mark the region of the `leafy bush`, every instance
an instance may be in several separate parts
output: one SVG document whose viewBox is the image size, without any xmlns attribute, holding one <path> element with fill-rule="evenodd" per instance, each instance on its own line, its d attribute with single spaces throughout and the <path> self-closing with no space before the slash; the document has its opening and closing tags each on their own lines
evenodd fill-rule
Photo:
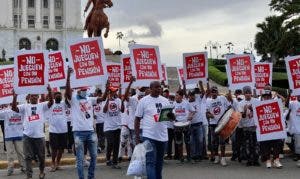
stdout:
<svg viewBox="0 0 300 179">
<path fill-rule="evenodd" d="M 6 65 L 13 64 L 15 62 L 11 61 L 2 61 L 1 60 L 0 65 Z"/>
<path fill-rule="evenodd" d="M 281 72 L 286 73 L 286 68 L 284 67 L 273 67 L 273 72 Z"/>
<path fill-rule="evenodd" d="M 227 64 L 227 60 L 223 59 L 212 59 L 213 64 L 216 65 L 226 65 Z"/>
<path fill-rule="evenodd" d="M 216 68 L 222 72 L 225 72 L 226 74 L 226 70 L 225 65 L 215 65 Z"/>
<path fill-rule="evenodd" d="M 226 73 L 220 71 L 220 70 L 213 66 L 209 66 L 208 69 L 208 74 L 210 79 L 223 86 L 227 86 L 228 82 L 227 76 Z"/>
</svg>

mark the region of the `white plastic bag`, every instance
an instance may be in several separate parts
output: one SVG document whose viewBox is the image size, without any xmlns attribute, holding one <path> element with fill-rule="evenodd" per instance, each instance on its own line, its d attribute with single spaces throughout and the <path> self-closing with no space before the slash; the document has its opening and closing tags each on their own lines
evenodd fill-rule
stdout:
<svg viewBox="0 0 300 179">
<path fill-rule="evenodd" d="M 146 153 L 152 151 L 153 149 L 151 144 L 147 139 L 146 141 L 135 146 L 131 159 L 130 163 L 128 167 L 127 174 L 129 176 L 145 176 L 146 174 Z"/>
</svg>

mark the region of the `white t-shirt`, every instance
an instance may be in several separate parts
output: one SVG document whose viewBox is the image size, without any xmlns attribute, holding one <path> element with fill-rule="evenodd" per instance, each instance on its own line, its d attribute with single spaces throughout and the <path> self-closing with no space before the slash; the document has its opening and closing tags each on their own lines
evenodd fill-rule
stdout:
<svg viewBox="0 0 300 179">
<path fill-rule="evenodd" d="M 105 104 L 105 102 L 101 101 L 101 102 L 96 104 L 93 106 L 94 114 L 96 118 L 96 123 L 104 123 L 105 119 L 105 114 L 103 112 L 103 108 Z"/>
<path fill-rule="evenodd" d="M 49 111 L 48 124 L 49 122 L 49 132 L 52 133 L 67 133 L 68 131 L 67 124 L 67 120 L 66 113 L 67 107 L 64 101 L 59 103 L 54 103 L 51 107 Z"/>
<path fill-rule="evenodd" d="M 165 122 L 167 123 L 167 128 L 170 129 L 174 129 L 174 121 L 169 121 Z M 173 101 L 169 100 L 170 105 L 174 107 L 174 105 L 175 101 Z"/>
<path fill-rule="evenodd" d="M 255 123 L 253 116 L 253 111 L 251 111 L 248 109 L 247 108 L 246 117 L 241 119 L 240 123 L 240 127 L 252 127 L 256 126 Z M 253 98 L 252 97 L 250 101 L 245 100 L 245 99 L 238 103 L 238 112 L 243 113 L 244 113 L 244 109 L 245 105 L 250 105 L 254 106 L 255 101 L 259 101 L 257 99 Z"/>
<path fill-rule="evenodd" d="M 206 96 L 205 94 L 201 99 L 200 102 L 200 107 L 202 120 L 202 124 L 206 126 L 208 125 L 208 121 L 206 115 L 206 99 L 207 101 Z"/>
<path fill-rule="evenodd" d="M 190 122 L 193 124 L 201 122 L 203 122 L 203 118 L 202 113 L 203 112 L 201 106 L 202 100 L 200 96 L 201 95 L 197 95 L 195 101 L 193 102 L 189 102 L 192 107 L 193 107 L 196 112 L 193 117 L 192 121 Z"/>
<path fill-rule="evenodd" d="M 132 96 L 132 98 L 131 96 L 126 104 L 126 107 L 128 111 L 128 126 L 132 131 L 134 128 L 135 114 L 137 106 L 139 102 L 138 98 L 136 96 Z"/>
<path fill-rule="evenodd" d="M 190 112 L 195 112 L 195 110 L 193 106 L 188 102 L 186 100 L 182 100 L 182 102 L 180 103 L 176 102 L 176 101 L 172 104 L 174 104 L 174 112 L 176 117 L 176 121 L 185 122 L 187 121 L 188 116 Z"/>
<path fill-rule="evenodd" d="M 300 134 L 300 102 L 296 101 L 291 101 L 289 105 L 289 109 L 291 110 L 289 121 L 289 132 L 292 134 Z"/>
<path fill-rule="evenodd" d="M 169 100 L 161 96 L 155 98 L 150 96 L 151 95 L 147 95 L 139 101 L 136 112 L 135 116 L 142 118 L 143 137 L 145 137 L 159 141 L 168 141 L 167 124 L 167 122 L 155 122 L 158 120 L 160 111 L 161 111 L 162 107 L 170 105 Z"/>
<path fill-rule="evenodd" d="M 119 98 L 115 98 L 117 99 L 111 100 L 109 101 L 107 113 L 106 111 L 105 115 L 106 113 L 104 124 L 104 131 L 108 131 L 120 129 L 121 127 L 121 100 Z"/>
<path fill-rule="evenodd" d="M 212 115 L 213 113 L 214 118 L 209 119 L 209 124 L 217 124 L 220 119 L 220 118 L 224 113 L 227 109 L 229 105 L 230 107 L 230 102 L 225 98 L 227 97 L 221 96 L 217 96 L 216 100 L 211 98 L 207 99 L 207 104 L 206 108 Z"/>
<path fill-rule="evenodd" d="M 17 113 L 13 111 L 10 109 L 5 109 L 0 111 L 0 120 L 4 120 L 4 121 L 5 139 L 14 138 L 22 138 L 23 134 L 23 119 L 20 113 Z"/>
<path fill-rule="evenodd" d="M 45 115 L 48 110 L 49 110 L 48 106 L 48 102 L 42 102 L 44 103 L 32 104 L 23 104 L 18 106 L 20 114 L 23 116 L 24 121 L 23 125 L 24 127 L 23 134 L 24 134 L 29 137 L 34 138 L 41 138 L 45 137 L 44 131 Z"/>
<path fill-rule="evenodd" d="M 94 127 L 93 126 L 94 122 L 93 113 L 93 104 L 97 103 L 95 102 L 97 101 L 93 98 L 82 99 L 77 96 L 78 95 L 73 95 L 70 101 L 69 102 L 71 106 L 71 111 L 73 131 L 94 131 Z"/>
<path fill-rule="evenodd" d="M 71 110 L 68 106 L 66 109 L 66 117 L 68 122 L 71 122 L 72 121 L 71 114 Z"/>
</svg>

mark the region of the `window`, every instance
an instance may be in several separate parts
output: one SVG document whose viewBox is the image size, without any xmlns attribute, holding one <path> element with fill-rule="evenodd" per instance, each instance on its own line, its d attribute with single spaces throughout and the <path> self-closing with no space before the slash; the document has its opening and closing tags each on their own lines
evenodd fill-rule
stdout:
<svg viewBox="0 0 300 179">
<path fill-rule="evenodd" d="M 29 39 L 25 38 L 21 38 L 19 41 L 19 47 L 20 51 L 22 49 L 30 50 L 31 48 L 31 43 Z"/>
<path fill-rule="evenodd" d="M 43 16 L 43 28 L 49 28 L 49 20 L 48 16 Z"/>
<path fill-rule="evenodd" d="M 60 8 L 58 9 L 62 8 L 62 0 L 55 0 L 55 8 Z"/>
<path fill-rule="evenodd" d="M 55 23 L 56 29 L 58 29 L 62 28 L 62 17 L 60 16 L 55 16 Z"/>
<path fill-rule="evenodd" d="M 13 6 L 14 8 L 18 8 L 19 6 L 20 0 L 13 0 Z"/>
<path fill-rule="evenodd" d="M 28 18 L 28 28 L 35 28 L 35 16 L 29 15 Z"/>
<path fill-rule="evenodd" d="M 47 39 L 46 45 L 46 49 L 48 50 L 52 49 L 50 50 L 54 50 L 54 51 L 59 49 L 59 44 L 57 40 L 53 38 L 52 38 L 48 40 Z"/>
<path fill-rule="evenodd" d="M 48 8 L 48 0 L 43 0 L 43 6 L 44 8 Z"/>
<path fill-rule="evenodd" d="M 21 15 L 14 15 L 13 17 L 14 27 L 16 28 L 20 28 L 21 26 Z"/>
<path fill-rule="evenodd" d="M 35 6 L 35 0 L 28 0 L 28 8 L 34 8 Z"/>
</svg>

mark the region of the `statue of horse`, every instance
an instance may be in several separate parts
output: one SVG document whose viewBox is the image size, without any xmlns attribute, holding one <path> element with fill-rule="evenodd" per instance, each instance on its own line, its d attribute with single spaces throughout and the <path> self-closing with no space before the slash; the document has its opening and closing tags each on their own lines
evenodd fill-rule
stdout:
<svg viewBox="0 0 300 179">
<path fill-rule="evenodd" d="M 108 36 L 108 34 L 110 26 L 107 15 L 104 13 L 103 9 L 109 7 L 109 8 L 113 6 L 113 4 L 111 0 L 94 0 L 94 6 L 92 11 L 91 14 L 89 21 L 86 25 L 88 36 L 88 37 L 92 37 L 92 36 L 96 37 L 101 36 L 101 33 L 104 28 L 106 29 L 104 36 L 106 39 Z"/>
</svg>

